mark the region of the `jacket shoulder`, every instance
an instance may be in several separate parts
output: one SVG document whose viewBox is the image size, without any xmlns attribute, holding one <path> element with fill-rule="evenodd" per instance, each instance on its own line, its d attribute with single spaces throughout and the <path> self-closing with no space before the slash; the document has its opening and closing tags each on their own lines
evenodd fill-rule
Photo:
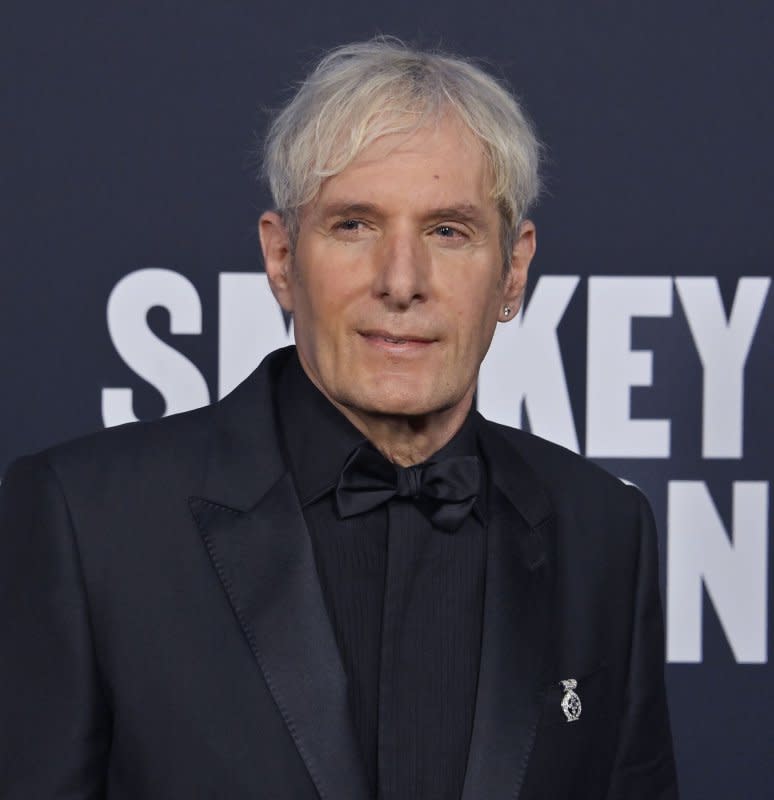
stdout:
<svg viewBox="0 0 774 800">
<path fill-rule="evenodd" d="M 202 455 L 206 453 L 212 422 L 213 406 L 202 408 L 151 421 L 134 422 L 93 432 L 21 457 L 9 466 L 7 475 L 25 464 L 25 471 L 50 470 L 65 489 L 98 495 L 118 486 L 149 485 L 165 476 L 172 480 L 182 479 L 191 484 L 196 482 L 202 467 Z"/>
<path fill-rule="evenodd" d="M 641 492 L 589 459 L 562 446 L 530 433 L 494 422 L 487 422 L 496 432 L 507 440 L 530 469 L 556 504 L 567 504 L 598 505 L 602 502 L 622 503 L 629 507 L 640 502 Z"/>
<path fill-rule="evenodd" d="M 201 408 L 149 421 L 132 422 L 94 432 L 51 447 L 43 452 L 54 465 L 69 466 L 85 461 L 100 464 L 117 459 L 124 459 L 138 465 L 144 460 L 162 461 L 166 458 L 172 458 L 178 463 L 193 451 L 197 451 L 201 446 L 203 437 L 210 428 L 214 406 L 206 406 Z"/>
</svg>

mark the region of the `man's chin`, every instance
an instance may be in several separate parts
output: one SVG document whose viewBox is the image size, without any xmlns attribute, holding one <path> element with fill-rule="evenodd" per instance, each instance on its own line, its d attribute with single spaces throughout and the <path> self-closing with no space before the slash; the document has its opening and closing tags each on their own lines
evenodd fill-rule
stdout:
<svg viewBox="0 0 774 800">
<path fill-rule="evenodd" d="M 423 393 L 418 390 L 403 390 L 391 392 L 386 386 L 377 393 L 349 397 L 347 404 L 352 411 L 374 416 L 391 417 L 426 417 L 443 413 L 455 404 L 444 397 L 434 396 L 430 393 Z"/>
</svg>

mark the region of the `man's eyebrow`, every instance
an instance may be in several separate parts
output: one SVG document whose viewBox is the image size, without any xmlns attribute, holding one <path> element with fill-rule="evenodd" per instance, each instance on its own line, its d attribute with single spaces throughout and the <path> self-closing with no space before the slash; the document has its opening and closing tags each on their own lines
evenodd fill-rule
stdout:
<svg viewBox="0 0 774 800">
<path fill-rule="evenodd" d="M 424 216 L 430 220 L 450 219 L 455 221 L 466 222 L 481 227 L 486 225 L 485 215 L 479 207 L 473 204 L 465 203 L 431 210 Z"/>
<path fill-rule="evenodd" d="M 429 210 L 422 215 L 423 219 L 430 221 L 448 219 L 471 224 L 480 227 L 486 227 L 486 221 L 485 216 L 480 207 L 471 203 L 463 203 L 454 205 L 441 207 Z M 320 209 L 322 216 L 327 218 L 334 217 L 354 217 L 359 215 L 372 216 L 381 214 L 379 207 L 374 203 L 342 201 L 340 202 L 333 202 Z"/>
<path fill-rule="evenodd" d="M 349 217 L 361 215 L 373 215 L 379 213 L 378 207 L 370 203 L 341 201 L 343 202 L 332 202 L 331 204 L 323 206 L 321 210 L 323 217 Z"/>
</svg>

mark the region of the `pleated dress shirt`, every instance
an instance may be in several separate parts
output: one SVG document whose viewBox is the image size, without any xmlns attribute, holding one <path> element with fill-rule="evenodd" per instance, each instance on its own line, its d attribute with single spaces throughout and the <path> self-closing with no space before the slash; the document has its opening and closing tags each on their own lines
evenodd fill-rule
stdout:
<svg viewBox="0 0 774 800">
<path fill-rule="evenodd" d="M 294 355 L 279 378 L 275 399 L 286 453 L 312 543 L 323 596 L 347 678 L 349 704 L 373 798 L 380 800 L 460 800 L 463 785 L 473 722 L 481 646 L 486 554 L 485 487 L 473 511 L 454 534 L 436 529 L 411 498 L 394 498 L 380 507 L 346 519 L 338 518 L 334 491 L 345 462 L 365 438 L 314 386 Z M 474 414 L 469 416 L 460 431 L 434 456 L 479 455 Z"/>
</svg>

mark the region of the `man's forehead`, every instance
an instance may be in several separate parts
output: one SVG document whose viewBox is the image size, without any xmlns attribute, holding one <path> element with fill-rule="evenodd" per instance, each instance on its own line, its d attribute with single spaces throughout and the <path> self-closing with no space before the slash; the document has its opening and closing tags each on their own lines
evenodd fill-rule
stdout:
<svg viewBox="0 0 774 800">
<path fill-rule="evenodd" d="M 492 197 L 493 175 L 481 144 L 466 126 L 454 119 L 407 132 L 385 134 L 369 144 L 341 170 L 323 181 L 316 196 L 309 206 L 317 206 L 326 213 L 350 207 L 352 211 L 371 210 L 364 206 L 376 206 L 394 196 L 436 208 L 453 208 L 461 216 L 473 216 L 485 213 L 494 203 Z"/>
</svg>

